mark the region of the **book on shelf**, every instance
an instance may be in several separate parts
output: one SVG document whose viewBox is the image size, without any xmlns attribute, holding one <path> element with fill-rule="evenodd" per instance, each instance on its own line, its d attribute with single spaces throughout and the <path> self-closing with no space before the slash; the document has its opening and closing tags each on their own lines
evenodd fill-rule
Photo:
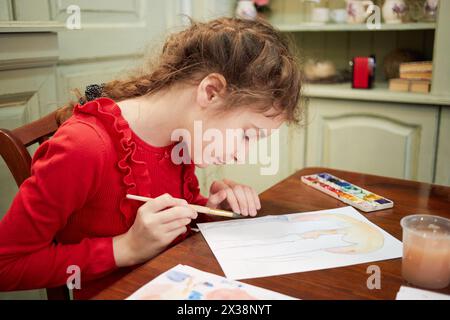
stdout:
<svg viewBox="0 0 450 320">
<path fill-rule="evenodd" d="M 431 85 L 431 81 L 427 80 L 414 80 L 410 82 L 409 92 L 425 93 L 429 93 L 430 91 Z"/>
<path fill-rule="evenodd" d="M 419 80 L 397 79 L 391 79 L 389 82 L 389 91 L 404 92 L 429 93 L 430 91 L 431 85 L 431 81 L 427 80 Z"/>
<path fill-rule="evenodd" d="M 420 62 L 415 62 L 401 63 L 399 68 L 400 78 L 404 79 L 417 80 L 432 80 L 432 61 L 422 61 Z"/>
<path fill-rule="evenodd" d="M 393 91 L 402 92 L 408 92 L 429 93 L 431 88 L 432 72 L 433 67 L 432 65 L 432 61 L 422 61 L 416 62 L 401 63 L 399 69 L 400 79 L 391 79 L 389 82 L 389 90 Z"/>
<path fill-rule="evenodd" d="M 432 61 L 422 61 L 420 62 L 413 62 L 401 63 L 400 66 L 400 72 L 403 73 L 408 73 L 410 72 L 415 73 L 419 72 L 430 73 L 432 72 Z"/>
<path fill-rule="evenodd" d="M 390 91 L 403 92 L 408 92 L 409 90 L 410 82 L 409 80 L 401 79 L 390 79 L 389 84 L 389 89 Z"/>
<path fill-rule="evenodd" d="M 400 77 L 401 79 L 418 80 L 431 80 L 432 78 L 432 73 L 430 72 L 400 72 Z"/>
</svg>

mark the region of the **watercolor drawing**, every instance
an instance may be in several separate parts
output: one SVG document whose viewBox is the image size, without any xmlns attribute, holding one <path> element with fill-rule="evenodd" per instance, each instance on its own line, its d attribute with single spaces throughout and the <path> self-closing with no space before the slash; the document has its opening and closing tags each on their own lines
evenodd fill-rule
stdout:
<svg viewBox="0 0 450 320">
<path fill-rule="evenodd" d="M 380 230 L 373 226 L 349 216 L 338 214 L 308 214 L 295 217 L 290 221 L 297 222 L 332 220 L 342 222 L 347 226 L 332 229 L 311 231 L 298 235 L 303 239 L 316 239 L 321 236 L 328 235 L 342 235 L 342 240 L 349 244 L 344 246 L 329 248 L 325 249 L 326 251 L 335 253 L 348 254 L 359 254 L 372 252 L 381 249 L 384 243 L 384 237 Z"/>
<path fill-rule="evenodd" d="M 280 299 L 284 300 L 293 298 L 272 291 L 231 280 L 184 265 L 178 265 L 159 276 L 145 285 L 128 298 L 128 300 L 255 300 L 266 299 L 275 300 Z"/>
<path fill-rule="evenodd" d="M 401 256 L 401 242 L 396 239 L 368 220 L 351 207 L 314 212 L 262 217 L 261 218 L 200 224 L 199 228 L 219 262 L 226 276 L 232 279 L 241 279 L 330 268 L 373 261 L 396 258 Z"/>
</svg>

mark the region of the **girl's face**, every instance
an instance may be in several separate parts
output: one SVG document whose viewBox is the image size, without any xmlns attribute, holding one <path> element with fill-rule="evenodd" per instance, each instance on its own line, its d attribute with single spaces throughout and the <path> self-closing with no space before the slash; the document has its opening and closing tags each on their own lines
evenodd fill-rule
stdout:
<svg viewBox="0 0 450 320">
<path fill-rule="evenodd" d="M 235 163 L 244 163 L 248 158 L 249 150 L 261 139 L 270 136 L 274 131 L 280 127 L 284 120 L 281 116 L 274 117 L 270 117 L 270 114 L 263 114 L 252 108 L 241 107 L 241 110 L 225 112 L 218 114 L 207 114 L 201 119 L 194 122 L 193 130 L 191 135 L 194 139 L 190 144 L 189 148 L 192 161 L 199 167 L 202 168 L 212 164 L 217 165 Z"/>
<path fill-rule="evenodd" d="M 199 85 L 190 88 L 182 103 L 186 104 L 184 118 L 183 132 L 181 136 L 183 143 L 183 149 L 189 152 L 189 161 L 202 168 L 212 164 L 244 163 L 247 158 L 250 149 L 258 140 L 269 136 L 284 123 L 283 115 L 272 116 L 274 109 L 263 113 L 254 106 L 239 106 L 231 110 L 223 111 L 224 101 L 222 97 L 226 87 L 226 80 L 219 74 L 210 74 L 201 81 Z M 177 136 L 172 140 L 179 140 Z"/>
</svg>

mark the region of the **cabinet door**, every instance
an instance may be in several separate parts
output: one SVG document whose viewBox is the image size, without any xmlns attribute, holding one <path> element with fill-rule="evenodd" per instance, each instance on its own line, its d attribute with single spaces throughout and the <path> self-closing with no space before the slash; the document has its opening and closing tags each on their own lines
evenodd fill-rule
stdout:
<svg viewBox="0 0 450 320">
<path fill-rule="evenodd" d="M 85 86 L 89 84 L 106 82 L 116 78 L 123 78 L 132 70 L 145 64 L 144 57 L 151 53 L 156 53 L 166 33 L 166 3 L 162 1 L 128 0 L 101 1 L 73 0 L 49 0 L 50 19 L 64 23 L 68 19 L 69 15 L 66 11 L 68 7 L 74 5 L 80 8 L 81 30 L 65 30 L 58 33 L 59 45 L 58 88 L 58 100 L 62 103 L 73 97 L 70 91 L 77 87 L 83 92 Z"/>
<path fill-rule="evenodd" d="M 307 166 L 320 166 L 400 178 L 432 182 L 433 176 L 437 134 L 438 108 L 431 106 L 423 106 L 341 100 L 317 99 L 312 99 L 310 105 L 309 118 L 310 123 L 307 129 Z"/>
<path fill-rule="evenodd" d="M 439 140 L 438 144 L 437 161 L 435 183 L 443 185 L 450 185 L 450 107 L 442 107 L 439 130 Z"/>
<path fill-rule="evenodd" d="M 11 0 L 0 0 L 0 21 L 9 21 L 13 19 L 13 13 Z"/>
<path fill-rule="evenodd" d="M 144 53 L 148 47 L 163 40 L 166 27 L 165 1 L 127 0 L 98 0 L 94 1 L 84 0 L 50 0 L 50 19 L 67 24 L 68 19 L 72 14 L 66 12 L 70 6 L 78 6 L 80 10 L 80 23 L 81 29 L 77 30 L 68 29 L 59 33 L 60 55 L 60 61 L 64 61 L 64 64 L 77 62 L 81 60 L 98 61 L 120 57 L 133 57 Z"/>
</svg>

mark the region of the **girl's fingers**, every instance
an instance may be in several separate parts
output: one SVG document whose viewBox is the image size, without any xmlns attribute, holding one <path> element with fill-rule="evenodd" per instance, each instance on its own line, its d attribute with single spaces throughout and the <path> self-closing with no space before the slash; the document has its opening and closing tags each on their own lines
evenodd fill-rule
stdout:
<svg viewBox="0 0 450 320">
<path fill-rule="evenodd" d="M 245 216 L 249 215 L 252 216 L 256 216 L 258 211 L 261 207 L 259 196 L 254 189 L 248 186 L 242 185 L 227 179 L 223 179 L 222 181 L 217 181 L 211 186 L 210 192 L 214 189 L 215 193 L 211 192 L 212 196 L 208 200 L 208 206 L 215 208 L 224 200 L 225 194 L 220 194 L 220 192 L 225 190 L 227 201 L 232 211 L 239 213 Z M 218 190 L 223 189 L 220 191 L 216 191 Z"/>
<path fill-rule="evenodd" d="M 165 209 L 169 207 L 180 206 L 187 204 L 187 200 L 175 198 L 170 195 L 166 193 L 158 197 L 148 201 L 140 207 L 147 212 L 151 212 L 156 213 Z"/>
<path fill-rule="evenodd" d="M 232 189 L 231 188 L 228 188 L 224 189 L 226 193 L 227 194 L 226 199 L 232 211 L 236 213 L 242 213 L 240 209 L 239 203 Z"/>
<path fill-rule="evenodd" d="M 192 220 L 189 218 L 181 218 L 165 224 L 162 226 L 162 230 L 167 233 L 169 233 L 184 226 L 187 226 Z"/>
<path fill-rule="evenodd" d="M 225 184 L 229 187 L 232 188 L 238 185 L 237 183 L 231 180 L 225 179 L 222 180 L 224 184 Z"/>
<path fill-rule="evenodd" d="M 165 241 L 166 243 L 170 243 L 176 238 L 180 235 L 186 232 L 187 231 L 187 227 L 185 226 L 183 226 L 166 233 L 165 238 L 166 238 Z"/>
<path fill-rule="evenodd" d="M 158 214 L 159 222 L 162 224 L 166 224 L 171 222 L 174 221 L 186 218 L 192 219 L 196 219 L 198 215 L 196 211 L 190 207 L 188 206 L 176 206 L 178 207 L 173 207 L 163 211 L 159 216 Z"/>
<path fill-rule="evenodd" d="M 248 207 L 249 209 L 247 198 L 244 189 L 239 185 L 235 185 L 237 186 L 233 187 L 233 192 L 238 202 L 240 210 L 240 213 L 245 216 L 246 216 L 249 214 Z"/>
<path fill-rule="evenodd" d="M 256 191 L 255 189 L 251 188 L 250 188 L 256 205 L 256 209 L 259 210 L 261 209 L 261 205 L 260 201 L 259 196 Z"/>
<path fill-rule="evenodd" d="M 254 201 L 253 194 L 250 187 L 243 187 L 243 189 L 245 193 L 247 201 L 249 215 L 253 217 L 257 215 L 256 206 L 255 199 Z"/>
<path fill-rule="evenodd" d="M 213 208 L 217 208 L 227 197 L 227 192 L 224 190 L 220 190 L 220 191 L 212 195 L 208 198 L 207 207 Z"/>
<path fill-rule="evenodd" d="M 247 213 L 250 213 L 250 215 L 255 216 L 257 212 L 261 207 L 260 199 L 258 195 L 254 189 L 248 186 L 237 184 L 237 183 L 227 179 L 224 179 L 223 182 L 231 188 L 232 188 L 240 205 L 241 211 L 244 211 L 241 205 L 247 208 Z M 243 195 L 245 195 L 245 199 L 248 201 L 244 201 Z M 244 213 L 242 212 L 245 215 L 248 215 Z"/>
<path fill-rule="evenodd" d="M 228 185 L 223 182 L 224 181 L 217 180 L 213 182 L 210 187 L 210 195 L 213 194 L 214 194 L 224 189 L 228 188 Z"/>
</svg>

